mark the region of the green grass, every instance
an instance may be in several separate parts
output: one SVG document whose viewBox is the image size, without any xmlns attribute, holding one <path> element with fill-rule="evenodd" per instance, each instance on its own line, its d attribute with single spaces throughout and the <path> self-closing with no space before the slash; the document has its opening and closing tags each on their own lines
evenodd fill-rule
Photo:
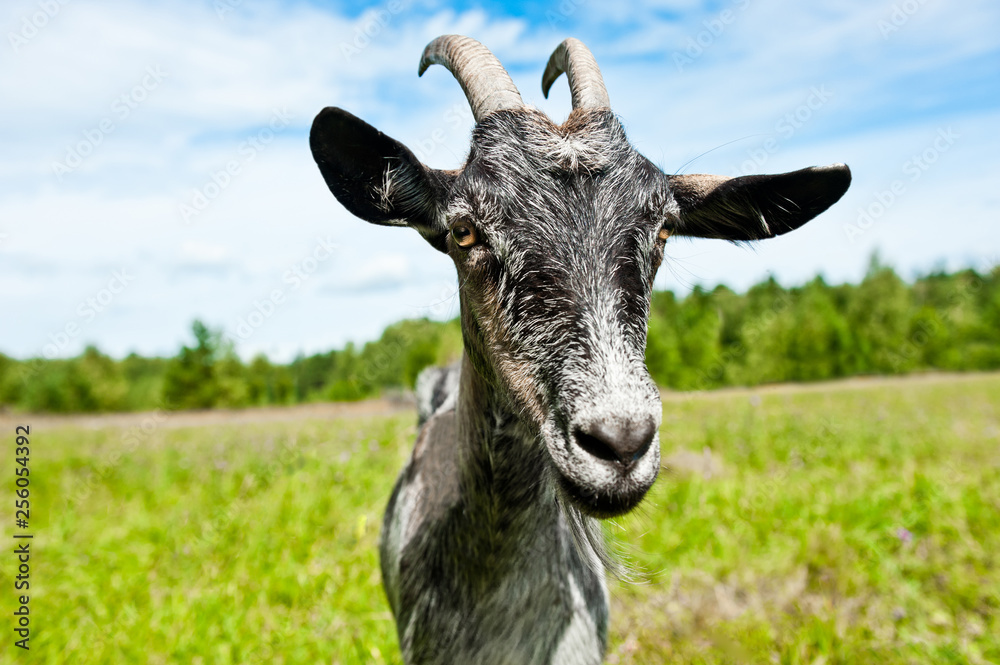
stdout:
<svg viewBox="0 0 1000 665">
<path fill-rule="evenodd" d="M 662 433 L 664 458 L 675 467 L 663 474 L 639 512 L 610 524 L 608 532 L 634 568 L 632 584 L 612 581 L 613 611 L 609 663 L 997 663 L 1000 655 L 1000 375 L 979 375 L 954 379 L 902 381 L 878 387 L 839 386 L 829 390 L 718 393 L 666 400 Z M 32 428 L 33 532 L 31 661 L 43 663 L 400 663 L 393 624 L 380 585 L 376 548 L 378 525 L 395 476 L 408 453 L 415 429 L 411 413 L 391 417 L 177 428 L 168 421 L 131 440 L 122 428 Z M 13 600 L 10 560 L 2 563 L 3 611 L 9 618 Z M 4 660 L 15 650 L 7 631 Z M 9 519 L 1 536 L 12 543 Z M 8 478 L 12 454 L 1 462 Z"/>
</svg>

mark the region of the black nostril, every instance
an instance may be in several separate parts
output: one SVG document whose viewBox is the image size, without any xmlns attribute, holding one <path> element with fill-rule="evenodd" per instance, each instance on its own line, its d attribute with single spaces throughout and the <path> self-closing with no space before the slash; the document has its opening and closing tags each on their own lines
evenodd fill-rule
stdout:
<svg viewBox="0 0 1000 665">
<path fill-rule="evenodd" d="M 609 444 L 597 437 L 577 428 L 574 433 L 576 442 L 581 448 L 591 455 L 600 459 L 613 462 L 620 462 L 619 457 Z"/>
<path fill-rule="evenodd" d="M 656 433 L 656 424 L 651 419 L 639 422 L 627 421 L 612 423 L 605 421 L 586 423 L 574 428 L 573 434 L 576 442 L 582 449 L 591 455 L 600 459 L 628 466 L 642 457 L 649 448 Z"/>
</svg>

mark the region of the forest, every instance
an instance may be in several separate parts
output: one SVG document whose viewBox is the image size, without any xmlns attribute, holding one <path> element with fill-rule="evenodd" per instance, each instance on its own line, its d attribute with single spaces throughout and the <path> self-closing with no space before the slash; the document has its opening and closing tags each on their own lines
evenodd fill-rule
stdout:
<svg viewBox="0 0 1000 665">
<path fill-rule="evenodd" d="M 653 293 L 646 357 L 651 376 L 665 389 L 704 390 L 725 386 L 822 380 L 859 375 L 891 375 L 933 370 L 970 371 L 1000 369 L 1000 267 L 984 275 L 972 270 L 930 273 L 907 283 L 893 269 L 874 260 L 860 284 L 828 285 L 820 276 L 801 286 L 786 288 L 770 278 L 739 294 L 722 285 L 708 291 L 698 287 L 682 299 L 668 290 Z M 195 320 L 191 342 L 170 358 L 131 355 L 116 360 L 90 345 L 77 357 L 65 359 L 15 359 L 0 353 L 0 408 L 17 411 L 62 413 L 224 408 L 365 399 L 382 395 L 400 395 L 413 388 L 417 374 L 427 365 L 449 363 L 461 354 L 462 340 L 459 320 L 440 322 L 422 319 L 401 321 L 386 328 L 378 340 L 309 356 L 301 355 L 288 364 L 276 364 L 261 354 L 245 363 L 222 332 Z"/>
</svg>

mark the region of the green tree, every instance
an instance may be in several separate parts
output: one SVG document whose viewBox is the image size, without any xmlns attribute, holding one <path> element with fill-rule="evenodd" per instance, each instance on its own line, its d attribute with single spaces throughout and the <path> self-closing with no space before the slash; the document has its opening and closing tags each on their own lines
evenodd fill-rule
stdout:
<svg viewBox="0 0 1000 665">
<path fill-rule="evenodd" d="M 120 411 L 128 409 L 129 384 L 122 371 L 121 364 L 101 352 L 94 346 L 88 345 L 81 356 L 70 361 L 74 373 L 78 374 L 80 383 L 85 386 L 87 408 L 81 410 L 102 411 Z"/>
<path fill-rule="evenodd" d="M 854 346 L 860 371 L 866 373 L 879 373 L 894 374 L 909 371 L 917 365 L 916 359 L 906 353 L 909 347 L 907 337 L 913 312 L 909 289 L 891 268 L 881 264 L 877 255 L 873 255 L 868 273 L 856 290 L 845 314 L 855 341 Z"/>
<path fill-rule="evenodd" d="M 163 381 L 163 401 L 172 408 L 183 409 L 199 409 L 217 406 L 238 406 L 246 403 L 246 393 L 243 383 L 242 366 L 229 344 L 225 342 L 221 332 L 211 330 L 197 319 L 191 326 L 196 343 L 194 347 L 183 346 L 179 354 L 167 364 Z"/>
<path fill-rule="evenodd" d="M 838 310 L 827 286 L 821 278 L 817 278 L 795 293 L 794 303 L 790 311 L 791 325 L 787 332 L 787 347 L 785 351 L 789 374 L 782 379 L 797 381 L 822 380 L 844 375 L 848 357 L 853 352 L 852 340 L 847 320 Z"/>
<path fill-rule="evenodd" d="M 264 354 L 257 354 L 246 369 L 246 390 L 248 402 L 254 405 L 277 404 L 285 404 L 289 402 L 295 392 L 290 370 L 286 367 L 272 364 Z"/>
</svg>

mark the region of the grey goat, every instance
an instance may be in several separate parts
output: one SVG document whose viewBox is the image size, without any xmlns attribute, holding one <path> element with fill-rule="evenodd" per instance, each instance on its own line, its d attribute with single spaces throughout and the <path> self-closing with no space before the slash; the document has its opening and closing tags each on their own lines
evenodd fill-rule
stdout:
<svg viewBox="0 0 1000 665">
<path fill-rule="evenodd" d="M 373 224 L 414 227 L 434 248 L 451 256 L 458 271 L 464 351 L 460 366 L 428 372 L 419 383 L 422 422 L 412 455 L 397 481 L 384 518 L 380 549 L 383 583 L 395 618 L 403 657 L 408 665 L 600 664 L 607 646 L 608 602 L 605 573 L 609 566 L 598 519 L 624 514 L 636 506 L 654 482 L 660 465 L 659 429 L 662 413 L 659 393 L 643 362 L 651 293 L 667 240 L 676 235 L 752 242 L 793 231 L 840 199 L 850 184 L 850 169 L 841 164 L 780 174 L 730 178 L 708 175 L 666 175 L 631 146 L 613 111 L 595 58 L 579 40 L 567 39 L 554 52 L 543 75 L 543 92 L 565 71 L 574 108 L 562 126 L 523 102 L 509 75 L 489 49 L 469 37 L 441 36 L 428 45 L 419 64 L 420 75 L 433 63 L 448 67 L 464 90 L 476 120 L 469 156 L 460 170 L 434 170 L 423 165 L 408 148 L 341 108 L 326 108 L 314 119 L 310 139 L 313 155 L 330 190 L 351 213 Z"/>
</svg>

